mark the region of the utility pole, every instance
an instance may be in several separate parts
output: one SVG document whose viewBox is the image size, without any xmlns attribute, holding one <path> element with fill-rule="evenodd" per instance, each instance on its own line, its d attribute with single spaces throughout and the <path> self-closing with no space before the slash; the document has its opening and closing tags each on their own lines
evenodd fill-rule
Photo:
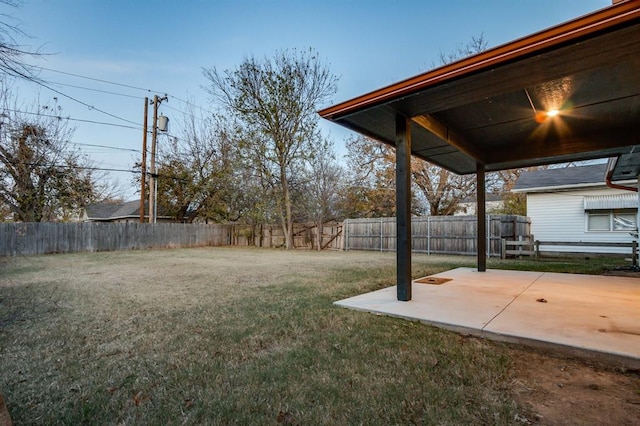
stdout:
<svg viewBox="0 0 640 426">
<path fill-rule="evenodd" d="M 152 141 L 150 165 L 149 190 L 149 223 L 155 223 L 157 218 L 156 199 L 156 190 L 157 186 L 156 179 L 157 177 L 155 163 L 157 141 L 158 119 L 158 106 L 162 101 L 167 100 L 167 96 L 160 98 L 155 94 L 153 102 L 154 106 L 154 112 L 152 134 Z M 166 131 L 166 124 L 169 120 L 164 118 L 162 131 Z"/>
<path fill-rule="evenodd" d="M 140 223 L 144 223 L 145 211 L 145 201 L 146 179 L 147 145 L 147 132 L 148 110 L 148 104 L 149 102 L 148 97 L 145 97 L 144 102 L 144 111 L 143 134 L 142 149 L 141 172 L 141 184 L 140 209 Z"/>
</svg>

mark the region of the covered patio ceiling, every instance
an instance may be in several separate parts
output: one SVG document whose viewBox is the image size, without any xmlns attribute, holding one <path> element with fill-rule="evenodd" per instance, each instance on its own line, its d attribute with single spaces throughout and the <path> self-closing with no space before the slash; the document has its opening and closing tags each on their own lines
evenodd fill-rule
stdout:
<svg viewBox="0 0 640 426">
<path fill-rule="evenodd" d="M 478 272 L 486 272 L 486 237 L 485 172 L 607 157 L 616 157 L 612 180 L 640 175 L 640 124 L 640 0 L 627 0 L 593 13 L 333 106 L 318 112 L 322 117 L 365 135 L 396 147 L 397 296 L 400 301 L 411 301 L 411 154 L 459 174 L 477 173 L 477 240 Z"/>
<path fill-rule="evenodd" d="M 627 155 L 632 159 L 640 149 L 640 104 L 640 1 L 624 1 L 599 11 L 397 83 L 320 111 L 322 117 L 355 131 L 391 145 L 396 145 L 396 118 L 401 116 L 409 119 L 410 147 L 412 155 L 429 161 L 458 174 L 474 174 L 481 165 L 485 172 L 572 161 Z M 637 161 L 618 161 L 627 178 L 638 174 Z M 560 110 L 553 118 L 545 113 L 551 110 Z M 623 176 L 619 170 L 613 177 Z"/>
</svg>

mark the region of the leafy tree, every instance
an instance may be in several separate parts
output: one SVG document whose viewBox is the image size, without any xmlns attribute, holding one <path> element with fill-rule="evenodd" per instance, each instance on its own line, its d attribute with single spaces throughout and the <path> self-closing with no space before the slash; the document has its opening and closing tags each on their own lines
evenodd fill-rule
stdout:
<svg viewBox="0 0 640 426">
<path fill-rule="evenodd" d="M 495 177 L 493 181 L 495 185 L 495 190 L 502 194 L 503 201 L 503 205 L 490 211 L 490 213 L 497 214 L 513 214 L 526 216 L 526 195 L 523 193 L 515 193 L 511 192 L 512 189 L 522 172 L 545 169 L 550 166 L 535 166 L 533 167 L 505 170 L 494 173 Z"/>
<path fill-rule="evenodd" d="M 68 127 L 68 121 L 59 116 L 53 117 L 37 113 L 44 108 L 51 110 L 49 106 L 34 109 L 33 113 L 24 115 L 15 112 L 18 108 L 8 108 L 7 92 L 5 90 L 3 114 L 3 121 L 0 127 L 0 202 L 8 208 L 16 221 L 31 222 L 66 220 L 78 214 L 80 209 L 86 205 L 97 200 L 100 189 L 94 178 L 94 169 L 88 159 L 72 148 L 68 141 L 74 130 Z"/>
<path fill-rule="evenodd" d="M 527 212 L 526 207 L 526 195 L 523 193 L 512 193 L 504 193 L 502 197 L 503 201 L 502 206 L 491 209 L 488 213 L 495 214 L 512 214 L 517 215 L 526 216 Z"/>
<path fill-rule="evenodd" d="M 347 183 L 341 198 L 343 203 L 342 207 L 346 217 L 389 217 L 395 215 L 395 173 L 394 169 L 395 155 L 391 147 L 361 135 L 346 140 L 347 156 Z"/>
<path fill-rule="evenodd" d="M 337 79 L 321 61 L 314 50 L 299 52 L 295 50 L 277 52 L 272 59 L 259 60 L 253 57 L 247 58 L 235 69 L 221 72 L 214 68 L 204 69 L 204 74 L 209 82 L 208 90 L 214 101 L 219 102 L 244 125 L 248 137 L 244 138 L 241 148 L 244 156 L 251 159 L 265 187 L 271 190 L 286 241 L 286 248 L 293 248 L 293 203 L 291 189 L 291 181 L 294 171 L 308 160 L 312 151 L 312 141 L 316 140 L 318 131 L 316 109 L 336 92 Z"/>
<path fill-rule="evenodd" d="M 179 221 L 190 222 L 197 218 L 207 221 L 221 222 L 234 221 L 238 219 L 241 209 L 237 204 L 237 180 L 234 172 L 237 154 L 233 144 L 228 135 L 221 117 L 198 117 L 192 109 L 188 114 L 180 132 L 180 137 L 170 140 L 168 144 L 160 144 L 159 156 L 160 160 L 157 170 L 158 178 L 158 204 L 166 214 L 172 216 Z"/>
</svg>

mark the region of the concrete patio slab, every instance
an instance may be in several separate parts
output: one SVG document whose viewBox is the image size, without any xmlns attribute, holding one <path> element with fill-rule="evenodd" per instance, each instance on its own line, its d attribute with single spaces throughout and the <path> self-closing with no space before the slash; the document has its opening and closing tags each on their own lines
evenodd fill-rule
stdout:
<svg viewBox="0 0 640 426">
<path fill-rule="evenodd" d="M 498 340 L 546 347 L 567 351 L 580 356 L 603 359 L 634 368 L 640 368 L 640 279 L 636 278 L 518 271 L 492 270 L 480 273 L 471 268 L 459 268 L 434 275 L 452 280 L 439 285 L 412 283 L 413 299 L 408 302 L 397 301 L 395 286 L 336 302 L 339 306 L 419 321 L 455 331 Z"/>
</svg>

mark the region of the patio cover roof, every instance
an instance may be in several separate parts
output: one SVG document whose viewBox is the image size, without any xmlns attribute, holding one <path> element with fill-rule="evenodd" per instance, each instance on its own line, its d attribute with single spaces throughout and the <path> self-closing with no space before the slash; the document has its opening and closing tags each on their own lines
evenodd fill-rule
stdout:
<svg viewBox="0 0 640 426">
<path fill-rule="evenodd" d="M 640 142 L 640 1 L 625 1 L 551 28 L 319 111 L 322 117 L 390 145 L 396 144 L 396 117 L 410 117 L 411 153 L 458 174 L 474 174 L 479 164 L 487 171 L 616 156 L 626 154 L 632 160 Z M 625 176 L 639 172 L 638 167 L 626 161 L 619 162 L 626 167 Z M 544 112 L 558 108 L 561 114 L 548 118 Z"/>
</svg>

